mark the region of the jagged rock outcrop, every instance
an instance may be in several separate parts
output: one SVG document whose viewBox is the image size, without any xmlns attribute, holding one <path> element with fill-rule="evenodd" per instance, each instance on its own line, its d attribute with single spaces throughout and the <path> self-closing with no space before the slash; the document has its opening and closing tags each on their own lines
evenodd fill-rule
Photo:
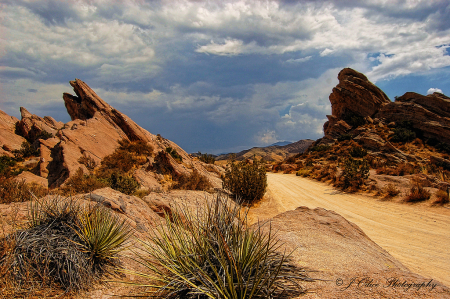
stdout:
<svg viewBox="0 0 450 299">
<path fill-rule="evenodd" d="M 13 156 L 12 151 L 20 149 L 22 143 L 27 140 L 21 136 L 15 134 L 16 124 L 19 120 L 15 117 L 11 116 L 0 110 L 0 155 Z"/>
<path fill-rule="evenodd" d="M 21 120 L 16 124 L 16 132 L 25 138 L 29 141 L 33 141 L 38 138 L 42 136 L 44 132 L 49 133 L 53 136 L 57 133 L 57 131 L 63 127 L 65 123 L 57 122 L 54 118 L 47 116 L 43 118 L 33 114 L 27 111 L 24 107 L 20 107 L 21 116 Z"/>
<path fill-rule="evenodd" d="M 374 116 L 380 119 L 385 119 L 387 123 L 394 122 L 398 124 L 406 121 L 410 122 L 412 128 L 422 133 L 424 138 L 433 138 L 450 145 L 450 98 L 440 93 L 435 93 L 425 96 L 411 92 L 407 92 L 395 101 L 384 106 Z"/>
<path fill-rule="evenodd" d="M 345 68 L 338 73 L 339 84 L 333 90 L 329 97 L 332 107 L 332 116 L 327 116 L 329 120 L 324 125 L 324 131 L 325 135 L 328 139 L 337 137 L 349 131 L 353 127 L 349 123 L 354 116 L 364 118 L 371 117 L 384 105 L 391 102 L 384 92 L 369 81 L 366 76 L 350 68 Z"/>
<path fill-rule="evenodd" d="M 2 112 L 0 114 L 0 150 L 10 155 L 13 149 L 19 149 L 25 138 L 33 141 L 45 131 L 52 134 L 53 138 L 39 140 L 40 153 L 39 176 L 48 180 L 49 187 L 56 187 L 62 184 L 80 168 L 86 173 L 90 172 L 84 164 L 80 163 L 80 157 L 91 157 L 98 165 L 104 157 L 111 154 L 118 148 L 120 140 L 124 139 L 132 141 L 144 141 L 153 148 L 153 153 L 149 160 L 149 166 L 159 163 L 154 157 L 166 156 L 166 166 L 171 169 L 170 173 L 174 178 L 191 173 L 194 169 L 209 179 L 213 186 L 219 188 L 222 182 L 216 172 L 209 172 L 201 161 L 194 161 L 185 151 L 172 141 L 152 134 L 139 126 L 126 115 L 115 109 L 98 96 L 85 82 L 76 79 L 70 83 L 75 92 L 76 96 L 67 93 L 63 94 L 65 105 L 72 120 L 65 124 L 56 121 L 50 117 L 41 118 L 28 112 L 25 108 L 21 107 L 22 120 L 20 121 Z M 159 181 L 165 177 L 158 170 L 150 167 L 146 170 L 136 170 L 134 176 L 148 189 L 160 189 L 161 185 Z M 181 158 L 182 162 L 174 159 L 165 152 L 168 147 L 174 149 Z"/>
</svg>

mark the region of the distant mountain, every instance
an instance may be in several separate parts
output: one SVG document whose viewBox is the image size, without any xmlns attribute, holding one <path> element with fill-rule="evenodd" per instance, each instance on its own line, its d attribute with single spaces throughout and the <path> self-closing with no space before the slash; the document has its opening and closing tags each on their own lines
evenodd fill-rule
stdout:
<svg viewBox="0 0 450 299">
<path fill-rule="evenodd" d="M 275 143 L 268 146 L 283 146 L 293 143 L 290 141 L 282 141 Z"/>
<path fill-rule="evenodd" d="M 279 142 L 269 146 L 265 147 L 256 147 L 236 153 L 236 159 L 239 160 L 250 159 L 255 156 L 259 159 L 263 158 L 267 161 L 282 161 L 288 157 L 295 154 L 299 153 L 303 153 L 315 140 L 305 139 L 292 143 L 287 141 Z M 231 154 L 226 154 L 220 155 L 215 160 L 225 160 L 229 159 Z M 278 145 L 283 144 L 285 145 Z"/>
</svg>

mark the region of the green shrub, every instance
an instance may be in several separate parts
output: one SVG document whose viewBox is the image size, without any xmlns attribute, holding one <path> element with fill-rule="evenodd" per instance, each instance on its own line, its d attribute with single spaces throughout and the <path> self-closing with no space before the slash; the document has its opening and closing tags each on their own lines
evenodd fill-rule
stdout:
<svg viewBox="0 0 450 299">
<path fill-rule="evenodd" d="M 166 150 L 166 152 L 170 154 L 178 163 L 181 163 L 183 159 L 182 158 L 178 153 L 176 150 L 171 147 L 167 147 Z"/>
<path fill-rule="evenodd" d="M 351 187 L 351 188 L 356 190 L 360 188 L 360 186 L 364 184 L 365 180 L 369 177 L 369 164 L 366 159 L 358 160 L 351 158 L 353 157 L 348 157 L 344 162 L 342 175 L 344 186 L 343 184 L 344 189 Z"/>
<path fill-rule="evenodd" d="M 117 172 L 113 172 L 106 180 L 106 181 L 111 188 L 116 190 L 122 193 L 130 195 L 134 193 L 139 187 L 139 183 L 131 176 L 124 175 Z"/>
<path fill-rule="evenodd" d="M 188 175 L 183 175 L 178 178 L 178 182 L 174 187 L 174 189 L 193 190 L 198 190 L 209 191 L 212 189 L 212 185 L 206 177 L 202 175 L 195 169 L 194 169 L 192 173 Z"/>
<path fill-rule="evenodd" d="M 43 287 L 49 287 L 53 289 L 62 289 L 65 293 L 76 292 L 92 288 L 93 284 L 104 277 L 115 273 L 116 268 L 120 266 L 118 255 L 130 236 L 132 231 L 127 222 L 118 218 L 112 211 L 100 206 L 82 206 L 73 200 L 53 197 L 40 201 L 35 201 L 30 204 L 27 226 L 9 235 L 5 240 L 13 240 L 8 259 L 2 259 L 0 263 L 5 263 L 9 270 L 6 275 L 10 281 L 14 281 L 15 287 L 24 288 L 34 291 Z"/>
<path fill-rule="evenodd" d="M 416 133 L 406 128 L 401 127 L 393 129 L 394 133 L 394 134 L 390 139 L 391 141 L 396 142 L 409 142 L 415 139 L 416 137 Z"/>
<path fill-rule="evenodd" d="M 206 153 L 202 154 L 199 150 L 198 154 L 199 160 L 205 163 L 209 164 L 213 164 L 215 163 L 215 159 L 214 156 Z"/>
<path fill-rule="evenodd" d="M 21 145 L 21 149 L 19 150 L 13 150 L 13 153 L 17 159 L 21 159 L 33 156 L 38 156 L 40 155 L 40 151 L 32 146 L 28 141 L 24 141 Z"/>
<path fill-rule="evenodd" d="M 366 156 L 367 154 L 367 150 L 359 146 L 353 146 L 350 151 L 350 155 L 355 158 L 362 158 Z"/>
<path fill-rule="evenodd" d="M 237 162 L 231 162 L 222 177 L 223 183 L 223 188 L 228 190 L 235 196 L 246 202 L 251 202 L 259 200 L 263 197 L 267 187 L 266 167 L 260 163 L 255 159 L 252 164 L 245 161 Z"/>
<path fill-rule="evenodd" d="M 0 175 L 5 175 L 7 174 L 12 170 L 10 169 L 16 165 L 16 161 L 12 158 L 5 155 L 4 156 L 0 156 Z"/>
<path fill-rule="evenodd" d="M 34 143 L 34 141 L 41 139 L 46 140 L 50 138 L 53 138 L 53 135 L 50 133 L 44 130 L 41 133 L 35 137 L 34 140 L 33 140 L 29 142 Z"/>
<path fill-rule="evenodd" d="M 151 287 L 148 291 L 150 297 L 175 298 L 232 298 L 236 299 L 253 298 L 293 298 L 305 292 L 297 282 L 308 279 L 304 270 L 293 265 L 289 255 L 279 253 L 282 246 L 268 225 L 265 231 L 260 224 L 249 227 L 239 205 L 217 196 L 216 200 L 209 201 L 207 205 L 192 212 L 186 206 L 174 207 L 171 214 L 166 213 L 163 225 L 156 226 L 149 237 L 149 243 L 142 241 L 145 246 L 144 253 L 138 255 L 137 259 L 146 269 L 148 273 L 136 273 L 149 281 L 142 286 Z"/>
<path fill-rule="evenodd" d="M 130 152 L 122 150 L 117 150 L 112 154 L 107 156 L 101 161 L 101 165 L 98 171 L 99 177 L 106 177 L 110 176 L 114 172 L 120 172 L 125 173 L 131 170 L 134 166 L 139 164 L 139 159 L 134 155 Z"/>
</svg>

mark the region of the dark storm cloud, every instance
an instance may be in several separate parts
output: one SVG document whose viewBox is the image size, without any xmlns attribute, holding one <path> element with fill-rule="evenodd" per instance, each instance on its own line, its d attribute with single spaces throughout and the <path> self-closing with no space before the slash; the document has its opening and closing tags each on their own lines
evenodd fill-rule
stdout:
<svg viewBox="0 0 450 299">
<path fill-rule="evenodd" d="M 61 98 L 62 92 L 72 92 L 68 81 L 78 77 L 86 82 L 109 103 L 126 114 L 152 133 L 160 133 L 177 142 L 188 151 L 222 151 L 242 146 L 265 145 L 278 141 L 321 137 L 323 123 L 331 110 L 328 96 L 337 81 L 336 77 L 340 69 L 350 66 L 364 73 L 374 82 L 420 74 L 429 74 L 430 70 L 443 70 L 450 65 L 448 53 L 449 1 L 222 1 L 55 1 L 23 1 L 6 1 L 1 10 L 0 69 L 3 97 L 0 108 L 12 114 L 17 113 L 19 105 L 31 107 L 32 112 L 41 115 L 55 113 L 57 119 L 68 119 Z M 438 82 L 447 82 L 441 79 L 426 87 L 444 89 Z"/>
</svg>

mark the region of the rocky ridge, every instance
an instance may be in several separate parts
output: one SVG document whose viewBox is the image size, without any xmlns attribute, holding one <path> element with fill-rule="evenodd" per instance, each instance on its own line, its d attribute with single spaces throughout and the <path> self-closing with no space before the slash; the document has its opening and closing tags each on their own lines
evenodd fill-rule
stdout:
<svg viewBox="0 0 450 299">
<path fill-rule="evenodd" d="M 138 125 L 126 115 L 115 109 L 102 99 L 83 81 L 76 79 L 70 83 L 74 90 L 75 96 L 68 93 L 63 94 L 64 103 L 72 120 L 64 124 L 47 116 L 43 118 L 28 112 L 25 108 L 21 107 L 21 121 L 9 116 L 5 112 L 0 112 L 0 149 L 2 153 L 11 156 L 13 150 L 20 149 L 20 145 L 26 140 L 37 143 L 40 149 L 39 171 L 34 174 L 48 180 L 48 187 L 52 188 L 60 186 L 80 168 L 86 174 L 90 173 L 85 165 L 79 162 L 80 158 L 85 157 L 91 158 L 98 164 L 105 157 L 111 154 L 118 148 L 120 140 L 143 141 L 153 148 L 153 155 L 149 157 L 146 170 L 139 169 L 133 174 L 145 189 L 155 189 L 162 188 L 163 175 L 153 170 L 152 165 L 158 163 L 157 159 L 163 159 L 171 165 L 173 179 L 178 176 L 190 174 L 194 170 L 207 177 L 214 187 L 221 187 L 219 174 L 221 170 L 216 166 L 210 165 L 207 169 L 218 168 L 210 172 L 205 168 L 206 164 L 190 157 L 183 149 L 173 142 L 162 137 L 152 134 Z M 173 148 L 182 158 L 182 163 L 178 162 L 164 150 L 169 147 Z M 51 135 L 51 138 L 41 139 L 42 134 Z"/>
</svg>

